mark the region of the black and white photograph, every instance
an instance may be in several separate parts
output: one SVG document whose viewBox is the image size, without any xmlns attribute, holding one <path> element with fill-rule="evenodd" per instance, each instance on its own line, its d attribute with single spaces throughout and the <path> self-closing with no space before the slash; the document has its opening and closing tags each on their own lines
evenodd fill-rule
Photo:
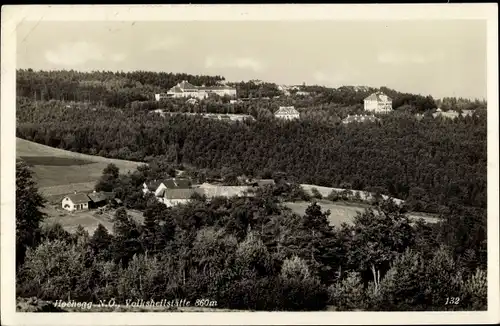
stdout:
<svg viewBox="0 0 500 326">
<path fill-rule="evenodd" d="M 454 320 L 458 322 L 499 322 L 498 216 L 498 6 L 494 4 L 436 6 L 423 5 L 282 5 L 6 6 L 2 7 L 2 313 L 5 325 L 58 324 L 185 323 L 195 324 L 330 323 L 406 323 Z M 420 313 L 401 320 L 403 312 Z"/>
</svg>

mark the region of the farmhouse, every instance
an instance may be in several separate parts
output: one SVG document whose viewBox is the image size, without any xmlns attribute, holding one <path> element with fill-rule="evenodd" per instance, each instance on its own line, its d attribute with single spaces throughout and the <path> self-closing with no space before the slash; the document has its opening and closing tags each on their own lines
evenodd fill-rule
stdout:
<svg viewBox="0 0 500 326">
<path fill-rule="evenodd" d="M 86 194 L 82 193 L 76 193 L 72 194 L 71 194 L 64 197 L 62 201 L 62 208 L 68 211 L 86 210 L 89 209 L 89 205 L 90 199 Z"/>
<path fill-rule="evenodd" d="M 213 86 L 209 87 L 203 86 L 195 86 L 185 80 L 173 87 L 165 94 L 155 94 L 156 101 L 166 98 L 189 98 L 187 97 L 202 99 L 208 98 L 209 94 L 214 94 L 218 96 L 226 96 L 236 97 L 236 89 L 228 86 Z"/>
<path fill-rule="evenodd" d="M 169 189 L 167 188 L 160 191 L 159 196 L 157 196 L 158 200 L 163 203 L 168 207 L 172 207 L 181 204 L 185 204 L 189 202 L 194 194 L 197 192 L 196 189 L 189 188 L 181 189 L 182 188 L 174 189 Z"/>
<path fill-rule="evenodd" d="M 289 106 L 287 107 L 280 107 L 275 113 L 275 117 L 279 119 L 290 120 L 300 119 L 300 114 L 293 106 Z"/>
<path fill-rule="evenodd" d="M 376 113 L 387 113 L 392 111 L 392 99 L 386 95 L 382 92 L 377 92 L 372 94 L 364 99 L 364 110 Z"/>
<path fill-rule="evenodd" d="M 191 187 L 191 183 L 189 179 L 181 178 L 171 178 L 163 180 L 155 180 L 148 182 L 144 182 L 142 192 L 146 194 L 153 191 L 156 197 L 160 197 L 164 189 L 188 189 Z"/>
</svg>

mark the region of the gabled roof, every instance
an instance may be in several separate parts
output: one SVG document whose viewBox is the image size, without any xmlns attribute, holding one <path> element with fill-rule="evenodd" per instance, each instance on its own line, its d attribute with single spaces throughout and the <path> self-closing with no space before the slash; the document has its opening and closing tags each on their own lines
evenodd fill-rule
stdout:
<svg viewBox="0 0 500 326">
<path fill-rule="evenodd" d="M 169 199 L 190 199 L 192 195 L 196 192 L 195 189 L 194 189 L 188 188 L 190 189 L 165 189 L 163 192 L 162 197 Z"/>
<path fill-rule="evenodd" d="M 108 199 L 113 197 L 113 196 L 112 192 L 96 192 L 88 194 L 89 199 L 95 203 L 106 201 Z"/>
<path fill-rule="evenodd" d="M 191 182 L 189 179 L 179 178 L 169 178 L 171 179 L 167 179 L 162 182 L 165 186 L 166 187 L 170 189 L 183 189 L 190 188 L 191 184 Z"/>
<path fill-rule="evenodd" d="M 148 190 L 153 191 L 154 191 L 159 187 L 162 182 L 157 180 L 152 181 L 146 182 L 146 187 L 147 185 Z"/>
<path fill-rule="evenodd" d="M 155 180 L 146 182 L 146 185 L 149 190 L 154 191 L 162 184 L 164 184 L 166 188 L 175 189 L 179 188 L 182 189 L 186 188 L 190 188 L 191 184 L 191 180 L 184 178 L 170 178 L 166 179 L 160 180 Z"/>
<path fill-rule="evenodd" d="M 178 87 L 182 88 L 180 89 L 186 89 L 184 90 L 190 89 L 188 90 L 197 89 L 199 88 L 189 83 L 189 82 L 185 80 L 178 84 Z"/>
<path fill-rule="evenodd" d="M 80 204 L 87 203 L 91 200 L 90 199 L 86 194 L 82 193 L 79 193 L 75 194 L 71 194 L 66 196 L 65 198 L 69 198 L 73 204 Z"/>
<path fill-rule="evenodd" d="M 170 92 L 177 93 L 181 93 L 183 92 L 183 88 L 182 90 L 179 86 L 175 86 L 173 87 L 168 91 Z"/>
<path fill-rule="evenodd" d="M 290 106 L 286 107 L 280 107 L 275 113 L 275 115 L 286 115 L 299 114 L 299 113 L 293 106 Z"/>
<path fill-rule="evenodd" d="M 392 101 L 392 99 L 388 96 L 382 92 L 375 92 L 377 93 L 373 93 L 364 99 L 364 100 L 375 101 Z"/>
</svg>

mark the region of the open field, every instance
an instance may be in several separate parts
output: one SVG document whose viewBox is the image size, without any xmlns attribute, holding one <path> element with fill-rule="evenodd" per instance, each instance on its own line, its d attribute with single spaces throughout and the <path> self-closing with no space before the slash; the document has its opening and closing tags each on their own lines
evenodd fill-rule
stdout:
<svg viewBox="0 0 500 326">
<path fill-rule="evenodd" d="M 58 205 L 47 204 L 43 211 L 47 216 L 43 223 L 59 223 L 67 231 L 73 233 L 79 225 L 80 225 L 92 235 L 99 223 L 106 227 L 111 234 L 113 231 L 113 224 L 112 220 L 116 211 L 112 210 L 97 214 L 97 210 L 84 210 L 76 212 L 70 212 L 63 209 Z M 143 222 L 143 218 L 142 213 L 132 210 L 127 210 L 127 212 L 136 222 L 141 223 Z"/>
<path fill-rule="evenodd" d="M 34 173 L 34 177 L 39 187 L 40 192 L 46 196 L 52 196 L 63 195 L 77 191 L 91 191 L 101 175 L 103 170 L 108 164 L 113 163 L 119 168 L 122 173 L 135 170 L 136 167 L 144 163 L 113 159 L 90 155 L 72 152 L 39 144 L 18 138 L 16 138 L 16 158 L 25 160 L 31 166 Z"/>
<path fill-rule="evenodd" d="M 368 206 L 369 205 L 353 203 L 345 203 L 341 202 L 337 203 L 323 200 L 317 202 L 321 207 L 323 211 L 330 210 L 329 220 L 331 225 L 338 227 L 343 223 L 351 224 L 358 213 L 363 213 Z M 291 209 L 295 214 L 304 215 L 306 208 L 312 203 L 302 201 L 300 202 L 289 202 L 285 203 L 285 206 Z M 408 213 L 407 215 L 412 219 L 422 218 L 429 223 L 435 223 L 439 221 L 439 219 L 430 215 L 422 213 Z"/>
<path fill-rule="evenodd" d="M 372 194 L 366 191 L 354 190 L 338 188 L 326 187 L 308 184 L 301 184 L 301 187 L 310 195 L 312 195 L 312 189 L 316 189 L 325 199 L 332 191 L 340 192 L 348 190 L 354 195 L 358 195 L 361 200 L 372 200 Z M 400 204 L 404 202 L 403 200 L 396 198 L 391 198 L 396 204 Z M 384 200 L 390 198 L 386 195 L 381 195 Z"/>
</svg>

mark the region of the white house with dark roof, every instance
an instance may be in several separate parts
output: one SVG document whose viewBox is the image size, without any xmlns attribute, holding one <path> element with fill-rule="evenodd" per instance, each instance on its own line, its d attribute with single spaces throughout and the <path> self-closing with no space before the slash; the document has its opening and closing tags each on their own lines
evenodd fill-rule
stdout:
<svg viewBox="0 0 500 326">
<path fill-rule="evenodd" d="M 301 118 L 300 117 L 300 113 L 293 107 L 295 106 L 289 106 L 285 107 L 280 107 L 274 114 L 276 118 L 280 119 L 289 120 L 293 120 Z"/>
<path fill-rule="evenodd" d="M 191 182 L 189 179 L 181 178 L 170 178 L 163 180 L 156 180 L 144 183 L 142 191 L 145 194 L 152 192 L 155 196 L 160 202 L 164 202 L 164 198 L 166 190 L 177 189 L 191 189 Z"/>
<path fill-rule="evenodd" d="M 214 94 L 221 97 L 226 95 L 232 97 L 236 97 L 236 89 L 225 85 L 221 86 L 196 86 L 184 80 L 171 88 L 166 94 L 155 94 L 155 99 L 158 101 L 165 98 L 189 98 L 187 97 L 202 99 L 208 98 L 209 94 Z"/>
<path fill-rule="evenodd" d="M 180 204 L 185 204 L 189 202 L 194 194 L 198 192 L 198 189 L 188 188 L 180 188 L 176 189 L 164 189 L 162 193 L 157 199 L 168 207 L 172 207 L 176 206 Z"/>
<path fill-rule="evenodd" d="M 87 194 L 81 193 L 76 193 L 65 196 L 62 201 L 62 208 L 68 211 L 88 210 L 89 208 L 89 203 L 91 200 L 88 196 Z"/>
<path fill-rule="evenodd" d="M 387 113 L 392 111 L 392 99 L 388 96 L 382 92 L 377 92 L 372 94 L 364 99 L 364 110 L 367 111 L 377 113 Z"/>
</svg>

